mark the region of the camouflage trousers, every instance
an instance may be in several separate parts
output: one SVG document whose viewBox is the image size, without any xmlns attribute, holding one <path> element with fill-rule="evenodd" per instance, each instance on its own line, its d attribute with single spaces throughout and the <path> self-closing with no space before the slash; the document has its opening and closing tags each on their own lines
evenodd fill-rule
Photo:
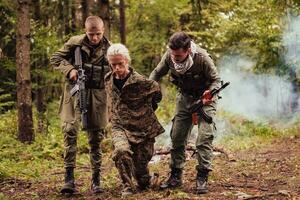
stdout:
<svg viewBox="0 0 300 200">
<path fill-rule="evenodd" d="M 171 160 L 170 167 L 173 168 L 183 169 L 186 157 L 185 156 L 185 146 L 186 148 L 188 138 L 194 125 L 192 123 L 192 113 L 190 113 L 188 109 L 193 101 L 192 97 L 186 96 L 179 93 L 176 98 L 176 109 L 171 131 L 170 135 L 172 144 L 171 153 Z M 197 170 L 211 170 L 211 162 L 213 149 L 212 145 L 215 129 L 215 123 L 209 124 L 199 117 L 198 124 L 198 133 L 196 142 L 196 153 L 198 164 L 196 167 Z M 211 103 L 213 104 L 204 107 L 204 111 L 210 116 L 214 117 L 216 112 L 216 102 Z"/>
<path fill-rule="evenodd" d="M 137 144 L 129 142 L 123 130 L 113 131 L 113 132 L 114 154 L 113 158 L 115 165 L 118 170 L 123 183 L 124 187 L 129 187 L 135 190 L 135 187 L 132 181 L 132 177 L 136 178 L 137 183 L 140 188 L 144 188 L 149 186 L 151 177 L 149 174 L 148 164 L 152 157 L 154 152 L 154 145 L 155 139 L 153 138 L 149 139 L 145 139 L 144 141 Z"/>
<path fill-rule="evenodd" d="M 79 127 L 79 122 L 70 123 L 66 122 L 62 124 L 62 127 L 64 135 L 64 163 L 65 167 L 75 167 L 76 165 L 77 142 L 77 138 Z M 90 149 L 89 150 L 91 167 L 93 171 L 100 171 L 102 154 L 101 151 L 100 144 L 103 138 L 103 130 L 89 130 L 88 132 L 87 130 L 88 137 L 88 141 Z"/>
</svg>

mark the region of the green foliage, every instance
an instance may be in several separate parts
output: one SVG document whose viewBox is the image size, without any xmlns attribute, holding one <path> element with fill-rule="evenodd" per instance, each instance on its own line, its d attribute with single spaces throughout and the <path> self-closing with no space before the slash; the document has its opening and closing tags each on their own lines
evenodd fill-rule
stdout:
<svg viewBox="0 0 300 200">
<path fill-rule="evenodd" d="M 176 30 L 180 29 L 179 19 L 181 11 L 188 5 L 188 1 L 178 1 L 175 3 L 171 0 L 160 0 L 152 1 L 150 0 L 134 1 L 133 0 L 129 2 L 129 6 L 130 5 L 126 11 L 126 15 L 128 23 L 128 28 L 127 43 L 132 55 L 133 61 L 133 66 L 140 72 L 145 74 L 149 74 L 159 61 L 161 55 L 166 49 L 165 47 L 169 36 Z"/>
<path fill-rule="evenodd" d="M 171 0 L 128 0 L 126 8 L 127 30 L 127 45 L 130 49 L 133 60 L 133 67 L 145 75 L 149 74 L 159 61 L 166 48 L 167 40 L 174 31 L 185 30 L 192 36 L 196 42 L 207 49 L 216 59 L 225 54 L 239 53 L 247 55 L 257 61 L 256 72 L 271 71 L 278 68 L 285 73 L 289 67 L 281 56 L 283 49 L 281 39 L 286 22 L 284 18 L 289 8 L 294 12 L 299 12 L 299 2 L 295 0 L 290 2 L 274 0 L 251 0 L 239 1 L 233 0 L 225 1 L 217 0 L 197 1 L 181 0 L 175 2 Z M 20 143 L 16 140 L 17 124 L 17 113 L 13 110 L 0 115 L 0 178 L 10 177 L 37 178 L 42 176 L 45 170 L 53 168 L 62 168 L 63 138 L 60 128 L 60 123 L 56 112 L 57 102 L 55 101 L 48 106 L 47 116 L 50 124 L 47 135 L 37 135 L 35 143 L 29 145 Z M 59 10 L 57 1 L 41 1 L 42 16 L 39 21 L 31 20 L 31 64 L 33 89 L 48 87 L 45 95 L 49 97 L 48 101 L 57 100 L 59 93 L 59 89 L 61 81 L 61 75 L 53 72 L 49 64 L 49 56 L 60 47 L 68 36 L 63 35 L 61 29 L 64 25 L 59 17 L 51 13 Z M 0 0 L 0 39 L 0 47 L 4 54 L 0 59 L 0 72 L 1 76 L 0 87 L 0 108 L 5 110 L 12 105 L 16 89 L 15 39 L 16 9 L 10 0 Z M 279 136 L 299 132 L 299 128 L 287 129 L 278 129 L 269 124 L 257 123 L 234 116 L 226 116 L 229 120 L 228 136 L 223 137 L 220 141 L 234 149 L 241 149 L 253 147 L 260 141 Z M 173 116 L 175 104 L 176 88 L 172 86 L 167 81 L 162 84 L 163 98 L 156 112 L 159 119 L 163 124 L 167 124 Z M 86 135 L 80 131 L 78 142 L 78 165 L 85 165 L 89 162 L 87 154 L 88 148 Z M 104 143 L 106 154 L 111 151 L 111 142 L 108 138 Z M 114 33 L 112 42 L 116 42 L 118 37 Z M 113 186 L 116 180 L 106 183 Z M 111 172 L 113 177 L 115 172 Z"/>
<path fill-rule="evenodd" d="M 105 175 L 102 179 L 104 183 L 104 187 L 107 188 L 112 188 L 112 189 L 116 188 L 120 180 L 119 179 L 118 175 L 118 171 L 115 167 L 111 169 L 108 174 Z"/>
<path fill-rule="evenodd" d="M 38 178 L 43 171 L 47 168 L 52 166 L 51 161 L 61 157 L 61 149 L 58 148 L 59 145 L 56 141 L 56 137 L 53 135 L 48 135 L 47 137 L 40 135 L 36 136 L 36 142 L 30 145 L 22 143 L 16 140 L 17 124 L 17 118 L 15 112 L 8 112 L 2 115 L 1 114 L 0 133 L 2 137 L 0 141 L 1 148 L 0 155 L 0 173 L 11 177 L 34 178 Z"/>
<path fill-rule="evenodd" d="M 216 57 L 233 52 L 247 55 L 257 61 L 256 68 L 259 71 L 267 72 L 275 69 L 278 65 L 282 63 L 282 57 L 278 56 L 282 53 L 283 48 L 281 40 L 283 28 L 284 28 L 284 17 L 286 13 L 286 7 L 277 5 L 271 0 L 266 1 L 258 0 L 254 1 L 248 0 L 241 2 L 233 0 L 225 2 L 223 1 L 214 0 L 204 4 L 199 12 L 198 17 L 194 11 L 195 16 L 185 25 L 187 30 L 191 30 L 191 34 L 196 38 L 194 39 Z M 193 23 L 196 18 L 200 18 L 197 22 Z"/>
<path fill-rule="evenodd" d="M 14 2 L 13 2 L 6 0 L 0 0 L 0 19 L 1 17 L 0 26 L 0 39 L 1 37 L 0 43 L 0 47 L 3 51 L 5 55 L 11 58 L 15 56 L 15 31 L 14 27 L 16 23 L 16 15 L 15 11 Z"/>
<path fill-rule="evenodd" d="M 50 125 L 47 135 L 40 134 L 36 136 L 36 141 L 32 144 L 24 144 L 18 141 L 16 137 L 17 133 L 17 113 L 13 110 L 1 115 L 0 126 L 0 133 L 1 137 L 0 142 L 0 178 L 15 177 L 25 179 L 34 179 L 43 177 L 45 172 L 57 168 L 63 168 L 63 135 L 60 128 L 60 122 L 57 115 L 57 102 L 50 104 L 48 116 Z M 86 135 L 82 132 L 80 132 L 78 141 L 79 155 L 79 166 L 89 164 L 89 158 L 85 156 L 86 152 L 81 151 L 81 149 L 87 149 L 88 147 Z"/>
<path fill-rule="evenodd" d="M 0 88 L 0 113 L 4 111 L 5 109 L 10 108 L 14 105 L 14 101 L 12 101 L 12 95 L 10 94 L 4 93 L 4 90 Z"/>
<path fill-rule="evenodd" d="M 8 200 L 10 198 L 4 197 L 6 196 L 2 193 L 0 193 L 0 200 Z"/>
<path fill-rule="evenodd" d="M 0 87 L 0 114 L 8 109 L 11 109 L 14 104 L 14 99 L 16 99 L 16 90 L 15 79 L 16 75 L 15 66 L 16 68 L 14 61 L 11 59 L 6 57 L 2 59 L 0 57 L 0 63 L 1 67 L 0 72 L 4 76 L 1 76 Z"/>
<path fill-rule="evenodd" d="M 225 130 L 221 135 L 217 135 L 217 139 L 215 142 L 222 145 L 226 146 L 226 148 L 233 150 L 239 150 L 260 147 L 262 143 L 269 143 L 275 138 L 280 137 L 284 137 L 292 135 L 299 134 L 299 126 L 297 122 L 292 123 L 288 127 L 283 125 L 278 122 L 273 124 L 269 122 L 265 122 L 253 121 L 245 119 L 240 116 L 232 115 L 233 114 L 219 112 L 218 115 L 222 116 L 225 122 L 224 127 L 221 128 Z"/>
<path fill-rule="evenodd" d="M 282 34 L 286 24 L 285 17 L 288 10 L 291 12 L 299 12 L 297 1 L 292 1 L 288 4 L 280 1 L 268 0 L 267 1 L 259 0 L 254 1 L 248 0 L 242 2 L 233 0 L 224 2 L 220 0 L 200 1 L 190 1 L 182 0 L 175 3 L 172 1 L 152 1 L 148 0 L 138 1 L 130 0 L 126 9 L 127 29 L 127 44 L 131 52 L 133 59 L 133 66 L 139 71 L 145 74 L 149 74 L 152 69 L 156 66 L 166 48 L 167 40 L 172 33 L 179 30 L 184 30 L 190 34 L 200 46 L 208 50 L 216 59 L 225 54 L 240 53 L 252 58 L 256 61 L 256 66 L 255 70 L 258 72 L 272 72 L 277 71 L 282 68 L 284 72 L 288 71 L 282 54 L 284 50 L 282 43 Z"/>
<path fill-rule="evenodd" d="M 60 94 L 53 94 L 52 91 L 56 91 L 60 89 L 62 80 L 61 75 L 59 72 L 53 70 L 50 64 L 49 59 L 54 52 L 61 46 L 62 40 L 57 38 L 56 31 L 55 27 L 51 27 L 45 26 L 38 22 L 32 21 L 32 34 L 33 36 L 31 42 L 31 61 L 32 71 L 31 69 L 32 77 L 32 87 L 34 91 L 38 89 L 44 89 L 45 95 L 50 100 L 57 99 Z M 44 39 L 47 38 L 47 40 Z"/>
<path fill-rule="evenodd" d="M 161 85 L 163 96 L 162 100 L 158 105 L 158 109 L 156 110 L 156 114 L 158 118 L 162 124 L 167 124 L 171 121 L 175 111 L 175 103 L 177 90 L 175 87 L 170 85 L 163 84 Z"/>
<path fill-rule="evenodd" d="M 14 59 L 15 55 L 15 31 L 14 27 L 16 23 L 14 7 L 14 3 L 4 0 L 0 0 L 0 18 L 2 19 L 0 22 L 0 52 L 1 50 L 0 57 L 0 67 L 1 65 L 0 72 L 1 76 L 0 87 L 0 113 L 7 110 L 11 108 L 13 103 L 13 99 L 15 98 L 15 89 L 16 91 L 15 83 L 15 79 L 16 75 L 15 70 L 15 63 Z"/>
</svg>

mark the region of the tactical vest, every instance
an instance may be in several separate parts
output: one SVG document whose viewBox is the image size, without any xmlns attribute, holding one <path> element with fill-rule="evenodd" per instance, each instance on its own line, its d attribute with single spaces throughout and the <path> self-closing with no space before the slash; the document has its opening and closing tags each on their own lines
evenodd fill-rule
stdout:
<svg viewBox="0 0 300 200">
<path fill-rule="evenodd" d="M 179 90 L 183 95 L 187 95 L 192 96 L 196 98 L 200 97 L 206 89 L 208 89 L 207 77 L 205 77 L 205 74 L 203 68 L 204 59 L 201 53 L 196 52 L 193 59 L 194 63 L 188 71 L 183 74 L 183 75 L 178 73 L 175 71 L 173 63 L 170 57 L 168 62 L 171 64 L 170 71 L 170 81 L 177 86 Z"/>
<path fill-rule="evenodd" d="M 82 65 L 86 75 L 87 79 L 85 84 L 86 88 L 91 89 L 102 89 L 105 87 L 104 84 L 104 77 L 110 70 L 110 68 L 107 60 L 105 56 L 103 56 L 101 60 L 96 64 L 93 64 L 89 62 L 89 57 L 85 51 L 81 50 L 82 60 Z M 106 52 L 104 52 L 104 55 L 106 55 Z"/>
<path fill-rule="evenodd" d="M 88 63 L 83 63 L 83 67 L 85 71 L 86 77 L 87 75 L 86 88 L 93 89 L 103 89 L 104 87 L 104 75 L 110 71 L 110 69 L 107 62 L 105 63 L 101 63 L 101 65 L 95 65 Z"/>
</svg>

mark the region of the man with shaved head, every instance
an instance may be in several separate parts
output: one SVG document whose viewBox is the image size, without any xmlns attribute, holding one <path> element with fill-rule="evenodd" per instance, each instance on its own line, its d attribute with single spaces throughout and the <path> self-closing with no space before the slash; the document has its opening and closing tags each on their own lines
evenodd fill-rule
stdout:
<svg viewBox="0 0 300 200">
<path fill-rule="evenodd" d="M 65 183 L 61 189 L 61 193 L 69 193 L 71 194 L 75 192 L 74 170 L 76 163 L 77 140 L 77 136 L 80 124 L 81 116 L 78 98 L 77 96 L 71 96 L 70 91 L 74 86 L 74 84 L 78 77 L 78 69 L 74 66 L 75 58 L 75 49 L 79 46 L 82 59 L 82 65 L 87 79 L 85 83 L 87 94 L 86 98 L 88 107 L 87 112 L 87 132 L 90 149 L 90 158 L 92 174 L 91 183 L 91 188 L 94 193 L 100 193 L 100 178 L 101 154 L 100 143 L 103 137 L 103 132 L 107 122 L 107 112 L 106 93 L 104 87 L 104 76 L 110 69 L 107 62 L 106 52 L 111 43 L 104 37 L 104 25 L 102 19 L 97 16 L 89 16 L 85 22 L 85 34 L 74 36 L 67 41 L 64 46 L 52 55 L 50 61 L 53 66 L 62 73 L 65 79 L 64 87 L 60 104 L 59 111 L 62 123 L 62 129 L 64 136 L 64 144 L 65 150 L 64 154 L 65 176 Z"/>
</svg>

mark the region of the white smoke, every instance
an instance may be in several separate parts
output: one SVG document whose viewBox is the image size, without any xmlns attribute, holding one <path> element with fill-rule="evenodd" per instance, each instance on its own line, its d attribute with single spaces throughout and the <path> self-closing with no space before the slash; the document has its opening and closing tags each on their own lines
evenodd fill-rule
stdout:
<svg viewBox="0 0 300 200">
<path fill-rule="evenodd" d="M 287 78 L 269 74 L 257 74 L 253 73 L 252 67 L 256 64 L 254 60 L 240 55 L 228 55 L 222 57 L 217 64 L 220 69 L 220 76 L 225 81 L 230 81 L 230 85 L 220 93 L 222 97 L 219 102 L 218 108 L 234 114 L 237 114 L 251 120 L 263 122 L 284 120 L 286 123 L 286 118 L 291 119 L 290 122 L 299 114 L 299 108 L 296 114 L 291 112 L 291 99 L 299 96 L 292 92 L 291 82 Z M 287 20 L 287 26 L 283 33 L 282 40 L 283 45 L 285 48 L 285 59 L 286 63 L 293 66 L 297 75 L 299 81 L 300 79 L 300 16 L 295 17 L 288 13 Z M 217 131 L 216 139 L 222 138 L 222 136 L 230 133 L 229 122 L 218 117 L 215 119 Z M 171 145 L 170 136 L 171 122 L 164 127 L 166 131 L 165 133 L 156 138 L 156 146 L 170 147 Z M 197 135 L 197 127 L 195 126 L 192 132 L 192 135 Z M 300 99 L 297 100 L 300 106 Z"/>
<path fill-rule="evenodd" d="M 222 79 L 231 83 L 229 87 L 222 91 L 222 98 L 220 101 L 220 107 L 226 111 L 240 115 L 252 120 L 261 120 L 278 119 L 290 112 L 289 108 L 291 93 L 291 84 L 282 78 L 274 75 L 264 74 L 254 74 L 251 69 L 255 63 L 248 58 L 237 55 L 233 56 L 225 56 L 219 60 L 219 66 L 221 67 L 220 74 Z"/>
<path fill-rule="evenodd" d="M 156 140 L 155 144 L 155 148 L 158 149 L 162 147 L 167 149 L 170 148 L 171 148 L 171 141 L 170 134 L 172 126 L 172 121 L 171 121 L 166 125 L 164 126 L 165 132 L 157 137 Z M 195 143 L 197 135 L 198 130 L 197 125 L 194 125 L 191 131 L 191 132 L 188 137 L 188 142 Z"/>
<path fill-rule="evenodd" d="M 287 18 L 287 24 L 285 30 L 283 34 L 283 47 L 284 45 L 286 51 L 285 58 L 287 63 L 294 66 L 297 70 L 298 76 L 300 72 L 300 16 L 294 16 L 289 12 L 288 11 Z"/>
<path fill-rule="evenodd" d="M 156 140 L 155 144 L 155 148 L 164 147 L 166 148 L 171 147 L 171 142 L 170 133 L 172 126 L 172 122 L 168 123 L 168 124 L 164 126 L 165 132 L 157 137 Z"/>
<path fill-rule="evenodd" d="M 220 107 L 224 110 L 239 114 L 251 120 L 266 120 L 283 118 L 287 115 L 291 116 L 291 102 L 293 98 L 298 98 L 298 94 L 293 93 L 291 83 L 287 78 L 266 74 L 254 74 L 251 69 L 256 63 L 250 59 L 239 55 L 234 56 L 224 56 L 219 60 L 218 65 L 220 68 L 220 76 L 226 81 L 230 81 L 232 85 L 225 89 L 221 96 L 225 97 L 220 101 Z M 283 31 L 282 42 L 285 49 L 285 62 L 294 69 L 297 77 L 300 81 L 300 16 L 292 16 L 290 12 L 288 12 L 286 21 L 287 23 L 285 30 Z"/>
</svg>

